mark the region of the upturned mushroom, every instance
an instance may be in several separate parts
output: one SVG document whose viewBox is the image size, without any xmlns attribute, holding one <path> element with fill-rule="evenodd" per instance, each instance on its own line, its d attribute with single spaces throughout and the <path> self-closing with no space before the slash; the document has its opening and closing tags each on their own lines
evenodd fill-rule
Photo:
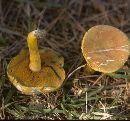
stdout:
<svg viewBox="0 0 130 121">
<path fill-rule="evenodd" d="M 53 50 L 49 48 L 38 49 L 37 40 L 38 42 L 39 37 L 41 37 L 43 33 L 42 30 L 35 30 L 29 33 L 27 39 L 29 51 L 28 49 L 24 49 L 20 51 L 20 52 L 17 56 L 12 59 L 8 65 L 7 70 L 7 74 L 9 79 L 14 86 L 20 91 L 24 94 L 28 95 L 32 95 L 40 93 L 45 93 L 54 91 L 60 88 L 65 78 L 65 72 L 63 68 L 64 64 L 64 59 L 60 54 Z"/>
<path fill-rule="evenodd" d="M 81 47 L 82 51 L 84 57 L 87 62 L 87 65 L 94 70 L 97 71 L 105 73 L 111 73 L 116 71 L 122 67 L 124 65 L 128 58 L 130 53 L 130 43 L 128 38 L 125 33 L 114 27 L 107 25 L 98 25 L 89 29 L 85 34 L 83 38 Z"/>
</svg>

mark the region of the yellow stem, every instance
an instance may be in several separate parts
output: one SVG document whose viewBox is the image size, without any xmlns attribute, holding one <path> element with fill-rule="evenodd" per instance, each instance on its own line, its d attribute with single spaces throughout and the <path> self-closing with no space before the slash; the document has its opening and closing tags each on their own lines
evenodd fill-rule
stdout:
<svg viewBox="0 0 130 121">
<path fill-rule="evenodd" d="M 37 30 L 31 32 L 28 34 L 27 43 L 28 41 L 28 46 L 30 54 L 30 62 L 29 67 L 32 71 L 36 72 L 40 71 L 41 67 L 41 61 L 39 51 L 38 49 L 37 38 L 36 34 Z"/>
</svg>

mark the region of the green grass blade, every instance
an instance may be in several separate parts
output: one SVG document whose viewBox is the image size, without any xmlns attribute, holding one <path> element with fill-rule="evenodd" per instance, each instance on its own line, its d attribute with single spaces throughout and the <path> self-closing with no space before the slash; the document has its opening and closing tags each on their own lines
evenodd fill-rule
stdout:
<svg viewBox="0 0 130 121">
<path fill-rule="evenodd" d="M 112 74 L 106 74 L 109 75 L 110 77 L 117 78 L 130 79 L 130 75 L 126 75 L 120 74 L 110 73 Z"/>
</svg>

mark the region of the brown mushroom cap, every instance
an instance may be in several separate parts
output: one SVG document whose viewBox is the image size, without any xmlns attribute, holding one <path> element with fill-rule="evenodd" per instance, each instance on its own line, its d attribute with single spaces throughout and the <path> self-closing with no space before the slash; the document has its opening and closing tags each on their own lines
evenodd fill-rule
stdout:
<svg viewBox="0 0 130 121">
<path fill-rule="evenodd" d="M 89 29 L 85 34 L 82 41 L 82 45 L 81 47 L 83 55 L 89 66 L 96 71 L 107 73 L 110 73 L 116 71 L 122 67 L 127 60 L 129 56 L 130 49 L 130 45 L 129 40 L 125 33 L 114 27 L 106 25 L 98 25 Z"/>
<path fill-rule="evenodd" d="M 19 55 L 18 55 L 11 60 L 8 66 L 7 71 L 8 76 L 13 85 L 24 94 L 30 95 L 38 93 L 44 93 L 54 91 L 59 88 L 62 84 L 65 78 L 65 72 L 63 68 L 64 63 L 64 59 L 63 58 L 60 54 L 49 48 L 43 48 L 45 49 L 40 49 L 39 51 L 41 58 L 41 70 L 38 72 L 34 72 L 29 69 L 29 51 L 27 50 L 22 50 Z"/>
</svg>

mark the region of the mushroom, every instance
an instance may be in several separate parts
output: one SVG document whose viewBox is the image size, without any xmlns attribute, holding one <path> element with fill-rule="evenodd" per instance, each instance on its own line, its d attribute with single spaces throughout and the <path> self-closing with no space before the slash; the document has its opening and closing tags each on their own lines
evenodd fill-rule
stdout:
<svg viewBox="0 0 130 121">
<path fill-rule="evenodd" d="M 49 48 L 44 47 L 43 49 L 38 49 L 37 40 L 41 37 L 43 33 L 42 30 L 34 30 L 28 34 L 27 43 L 28 41 L 28 46 L 29 50 L 27 49 L 25 49 L 21 50 L 19 54 L 12 59 L 9 63 L 7 67 L 7 74 L 9 79 L 14 86 L 20 91 L 24 94 L 28 95 L 32 95 L 41 93 L 45 93 L 54 91 L 61 87 L 62 84 L 65 78 L 65 72 L 63 68 L 64 64 L 64 59 L 60 54 L 53 50 Z"/>
<path fill-rule="evenodd" d="M 130 50 L 130 45 L 129 40 L 125 33 L 114 27 L 107 25 L 96 25 L 88 30 L 85 34 L 83 38 L 81 47 L 82 51 L 84 57 L 87 62 L 87 65 L 94 70 L 97 71 L 105 73 L 111 73 L 116 71 L 122 67 L 127 60 L 129 56 Z"/>
</svg>

